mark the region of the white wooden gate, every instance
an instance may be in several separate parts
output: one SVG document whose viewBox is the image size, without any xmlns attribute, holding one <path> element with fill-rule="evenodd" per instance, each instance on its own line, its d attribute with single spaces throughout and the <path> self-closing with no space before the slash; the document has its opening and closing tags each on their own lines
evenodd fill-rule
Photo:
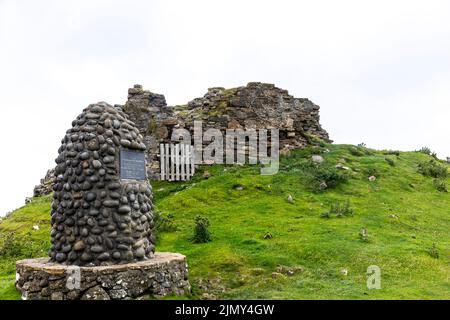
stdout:
<svg viewBox="0 0 450 320">
<path fill-rule="evenodd" d="M 176 181 L 184 181 L 189 180 L 193 176 L 195 172 L 194 153 L 194 147 L 190 145 L 181 143 L 179 144 L 160 144 L 160 158 L 161 180 Z"/>
</svg>

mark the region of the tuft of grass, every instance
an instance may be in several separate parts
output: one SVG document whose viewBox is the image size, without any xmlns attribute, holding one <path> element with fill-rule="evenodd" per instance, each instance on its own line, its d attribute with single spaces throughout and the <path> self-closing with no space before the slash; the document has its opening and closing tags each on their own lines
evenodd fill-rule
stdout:
<svg viewBox="0 0 450 320">
<path fill-rule="evenodd" d="M 381 152 L 385 155 L 394 155 L 398 157 L 400 156 L 400 151 L 396 150 L 388 150 Z"/>
<path fill-rule="evenodd" d="M 431 160 L 419 163 L 418 167 L 418 171 L 425 176 L 436 178 L 446 178 L 448 175 L 448 170 L 446 165 L 438 163 L 436 160 Z"/>
<path fill-rule="evenodd" d="M 435 259 L 439 259 L 440 255 L 439 250 L 437 247 L 436 243 L 433 243 L 432 247 L 428 249 L 428 253 L 431 257 Z"/>
<path fill-rule="evenodd" d="M 448 191 L 447 185 L 443 179 L 434 179 L 433 181 L 436 188 L 439 192 L 442 192 L 447 193 Z"/>
<path fill-rule="evenodd" d="M 347 216 L 352 216 L 353 214 L 353 210 L 350 205 L 350 203 L 348 200 L 344 203 L 338 202 L 333 202 L 329 211 L 326 212 L 321 214 L 322 219 L 323 218 L 329 218 L 333 215 L 334 215 L 339 218 Z"/>
<path fill-rule="evenodd" d="M 309 161 L 303 164 L 302 169 L 303 172 L 302 177 L 308 189 L 314 192 L 320 192 L 329 189 L 335 188 L 340 185 L 348 181 L 348 177 L 347 173 L 340 170 L 329 164 L 322 164 L 318 165 L 313 163 Z"/>
<path fill-rule="evenodd" d="M 430 148 L 425 146 L 426 147 L 423 147 L 416 152 L 419 152 L 427 155 L 431 155 L 432 153 L 431 149 Z"/>
<path fill-rule="evenodd" d="M 350 154 L 357 157 L 361 157 L 364 156 L 364 152 L 361 150 L 364 148 L 360 147 L 355 147 L 353 146 L 349 148 L 349 150 Z"/>
<path fill-rule="evenodd" d="M 173 232 L 177 230 L 177 227 L 174 221 L 174 217 L 175 218 L 173 214 L 164 214 L 157 210 L 155 210 L 153 214 L 154 218 L 153 217 L 154 226 L 152 230 L 152 231 L 156 238 L 157 242 L 159 242 L 160 238 L 160 234 L 163 232 Z"/>
<path fill-rule="evenodd" d="M 194 230 L 194 234 L 191 239 L 191 242 L 196 243 L 206 243 L 212 241 L 211 237 L 211 233 L 209 230 L 210 223 L 208 218 L 199 215 L 194 218 L 195 225 Z"/>
<path fill-rule="evenodd" d="M 395 166 L 395 161 L 393 159 L 386 157 L 385 160 L 390 166 Z"/>
</svg>

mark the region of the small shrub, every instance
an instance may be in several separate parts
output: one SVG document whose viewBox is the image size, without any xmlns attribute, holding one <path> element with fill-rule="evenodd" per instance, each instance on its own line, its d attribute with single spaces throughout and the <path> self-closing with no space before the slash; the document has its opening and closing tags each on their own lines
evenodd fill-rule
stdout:
<svg viewBox="0 0 450 320">
<path fill-rule="evenodd" d="M 386 150 L 388 151 L 384 151 L 383 154 L 386 155 L 394 155 L 398 157 L 399 155 L 400 157 L 400 151 L 394 150 Z"/>
<path fill-rule="evenodd" d="M 395 161 L 390 158 L 387 158 L 386 156 L 385 161 L 391 166 L 395 166 Z"/>
<path fill-rule="evenodd" d="M 326 147 L 327 143 L 322 139 L 319 137 L 305 132 L 305 133 L 302 134 L 304 138 L 308 141 L 308 144 L 322 147 Z"/>
<path fill-rule="evenodd" d="M 160 234 L 163 232 L 172 232 L 177 230 L 177 228 L 174 221 L 174 215 L 170 214 L 165 215 L 159 211 L 155 211 L 154 214 L 153 220 L 154 226 L 152 230 L 152 231 L 155 236 L 157 241 L 161 240 L 160 239 Z"/>
<path fill-rule="evenodd" d="M 357 146 L 360 148 L 366 148 L 366 144 L 363 142 L 361 144 L 360 142 Z"/>
<path fill-rule="evenodd" d="M 432 247 L 428 249 L 428 253 L 432 258 L 439 259 L 440 253 L 439 254 L 439 249 L 437 247 L 436 243 L 433 243 Z"/>
<path fill-rule="evenodd" d="M 439 192 L 443 192 L 447 193 L 448 191 L 445 181 L 441 179 L 434 179 L 434 184 L 436 188 Z"/>
<path fill-rule="evenodd" d="M 310 163 L 303 167 L 303 171 L 305 178 L 306 186 L 311 190 L 315 192 L 319 192 L 328 189 L 337 187 L 339 185 L 348 181 L 348 174 L 330 165 L 317 165 Z"/>
<path fill-rule="evenodd" d="M 437 154 L 437 153 L 432 151 L 429 147 L 422 147 L 421 149 L 417 151 L 417 152 L 425 154 L 430 156 L 437 160 L 438 159 Z"/>
<path fill-rule="evenodd" d="M 196 243 L 206 243 L 211 241 L 211 234 L 209 230 L 210 223 L 208 218 L 199 215 L 194 218 L 195 223 L 194 232 L 193 238 L 192 236 L 191 241 L 191 242 Z"/>
<path fill-rule="evenodd" d="M 349 150 L 350 153 L 354 156 L 360 157 L 365 155 L 365 154 L 361 149 L 361 148 L 354 147 L 350 147 Z"/>
<path fill-rule="evenodd" d="M 174 215 L 172 214 L 168 214 L 165 216 L 161 214 L 159 216 L 158 227 L 159 231 L 164 232 L 169 232 L 176 231 L 177 228 L 174 221 Z"/>
<path fill-rule="evenodd" d="M 418 165 L 418 171 L 425 176 L 427 176 L 435 178 L 445 178 L 449 175 L 448 174 L 447 166 L 439 164 L 436 160 L 431 160 L 427 162 L 423 162 Z"/>
<path fill-rule="evenodd" d="M 27 234 L 23 236 L 18 236 L 13 233 L 10 232 L 6 233 L 0 234 L 0 258 L 13 258 L 17 259 L 26 258 L 31 258 L 35 256 L 41 255 L 45 255 L 46 247 L 42 246 L 42 243 L 38 241 L 33 241 L 30 234 Z"/>
<path fill-rule="evenodd" d="M 346 204 L 341 205 L 340 203 L 333 203 L 330 211 L 332 214 L 336 214 L 337 218 L 338 217 L 353 215 L 353 210 L 350 205 L 350 203 L 348 200 L 344 203 Z"/>
<path fill-rule="evenodd" d="M 325 212 L 321 214 L 320 217 L 323 218 L 327 218 L 327 219 L 331 217 L 330 214 L 330 212 Z"/>
<path fill-rule="evenodd" d="M 352 216 L 353 214 L 353 210 L 350 205 L 350 203 L 348 200 L 344 203 L 336 202 L 332 203 L 332 204 L 329 211 L 321 214 L 320 217 L 325 218 L 330 218 L 332 214 L 339 218 L 346 216 Z"/>
<path fill-rule="evenodd" d="M 432 152 L 430 148 L 428 147 L 422 147 L 421 149 L 416 152 L 419 152 L 427 155 L 431 155 Z"/>
</svg>

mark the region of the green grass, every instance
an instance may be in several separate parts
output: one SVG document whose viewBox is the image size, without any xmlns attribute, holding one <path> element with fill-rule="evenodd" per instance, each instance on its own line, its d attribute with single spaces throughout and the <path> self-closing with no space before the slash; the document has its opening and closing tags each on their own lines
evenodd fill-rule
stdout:
<svg viewBox="0 0 450 320">
<path fill-rule="evenodd" d="M 346 145 L 327 145 L 297 151 L 281 161 L 279 174 L 272 176 L 260 176 L 258 166 L 212 166 L 200 168 L 192 181 L 175 183 L 163 182 L 152 182 L 156 207 L 161 213 L 173 215 L 176 230 L 162 233 L 156 250 L 178 252 L 187 255 L 194 298 L 199 298 L 206 292 L 225 299 L 450 299 L 450 195 L 436 190 L 433 179 L 418 173 L 418 164 L 431 159 L 429 155 L 417 152 L 401 152 L 399 156 L 389 155 L 395 162 L 395 167 L 386 162 L 387 152 Z M 34 199 L 32 203 L 16 211 L 0 224 L 0 235 L 13 233 L 19 244 L 27 243 L 28 250 L 12 250 L 12 256 L 0 255 L 0 298 L 20 298 L 14 290 L 14 261 L 19 258 L 45 255 L 48 246 L 50 198 Z M 305 165 L 312 153 L 321 153 L 329 167 L 334 167 L 338 162 L 350 168 L 348 181 L 321 192 L 313 192 L 305 182 Z M 196 244 L 189 241 L 193 234 L 194 219 L 198 214 L 207 217 L 211 223 L 212 243 Z M 319 216 L 329 210 L 333 203 L 350 201 L 354 215 L 325 219 Z M 366 270 L 371 264 L 381 267 L 381 290 L 369 290 L 366 286 Z M 290 268 L 302 267 L 303 271 L 292 275 L 271 277 L 280 265 Z M 369 242 L 361 241 L 359 232 L 364 226 L 369 232 Z M 431 257 L 428 252 L 435 242 L 440 254 L 439 259 Z M 208 180 L 202 179 L 203 170 L 208 170 L 212 175 Z M 273 239 L 263 239 L 266 233 L 272 233 Z M 371 182 L 367 178 L 374 173 L 377 179 Z M 31 229 L 36 223 L 42 228 L 38 231 Z M 289 194 L 293 197 L 293 204 L 286 200 Z M 235 189 L 236 185 L 243 185 L 243 190 Z M 342 269 L 349 271 L 343 276 Z"/>
</svg>

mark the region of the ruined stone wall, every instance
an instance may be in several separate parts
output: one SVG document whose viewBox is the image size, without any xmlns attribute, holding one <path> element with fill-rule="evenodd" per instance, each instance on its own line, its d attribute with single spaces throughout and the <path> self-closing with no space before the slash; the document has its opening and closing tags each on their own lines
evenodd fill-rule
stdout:
<svg viewBox="0 0 450 320">
<path fill-rule="evenodd" d="M 252 82 L 246 85 L 248 86 L 229 89 L 218 87 L 209 89 L 203 97 L 194 99 L 185 105 L 167 106 L 164 96 L 156 94 L 143 90 L 142 86 L 137 85 L 129 90 L 128 100 L 124 106 L 124 110 L 137 125 L 140 131 L 145 137 L 145 142 L 148 148 L 149 164 L 149 172 L 152 178 L 158 178 L 159 166 L 159 143 L 169 143 L 174 129 L 184 128 L 190 131 L 193 138 L 193 125 L 195 120 L 202 120 L 204 129 L 213 128 L 222 130 L 224 133 L 226 129 L 265 129 L 278 128 L 280 133 L 280 149 L 288 150 L 305 147 L 308 143 L 308 136 L 315 136 L 329 142 L 328 133 L 320 126 L 319 107 L 307 99 L 293 97 L 285 90 L 278 88 L 271 84 Z"/>
<path fill-rule="evenodd" d="M 218 87 L 209 89 L 203 97 L 195 99 L 184 105 L 168 106 L 163 95 L 144 90 L 141 85 L 136 85 L 128 90 L 128 99 L 122 107 L 125 113 L 138 129 L 147 148 L 148 156 L 148 173 L 150 179 L 159 179 L 159 143 L 169 143 L 174 129 L 184 128 L 190 131 L 193 138 L 193 124 L 195 120 L 203 120 L 203 129 L 214 128 L 224 131 L 228 129 L 263 129 L 278 128 L 280 132 L 280 150 L 285 151 L 305 147 L 308 143 L 308 136 L 315 136 L 329 142 L 328 133 L 320 126 L 319 107 L 308 99 L 292 97 L 286 90 L 278 88 L 272 84 L 252 82 L 246 86 L 229 89 Z M 46 194 L 50 191 L 48 186 L 52 184 L 52 174 L 42 181 L 40 186 L 36 187 L 36 195 Z"/>
</svg>

